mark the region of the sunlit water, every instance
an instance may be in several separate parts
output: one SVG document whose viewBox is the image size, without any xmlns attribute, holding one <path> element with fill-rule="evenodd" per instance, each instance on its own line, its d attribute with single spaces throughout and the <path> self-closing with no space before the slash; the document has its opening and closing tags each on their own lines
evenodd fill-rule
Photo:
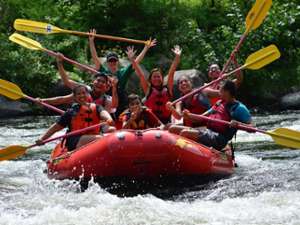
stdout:
<svg viewBox="0 0 300 225">
<path fill-rule="evenodd" d="M 80 192 L 79 184 L 75 182 L 49 180 L 43 171 L 46 167 L 45 163 L 55 143 L 30 150 L 22 159 L 0 162 L 0 225 L 34 225 L 39 224 L 82 225 L 103 224 L 107 225 L 150 224 L 180 224 L 184 225 L 195 224 L 273 224 L 300 224 L 300 151 L 276 146 L 268 136 L 259 134 L 250 134 L 243 132 L 239 132 L 236 139 L 236 158 L 239 166 L 232 177 L 203 185 L 186 188 L 179 193 L 175 190 L 164 190 L 167 197 L 157 197 L 152 194 L 140 195 L 133 197 L 119 197 L 109 193 L 94 183 L 90 183 L 90 187 L 84 192 Z M 40 117 L 0 121 L 0 147 L 15 144 L 31 144 L 56 119 Z M 298 112 L 292 112 L 279 115 L 257 116 L 253 118 L 257 126 L 267 130 L 278 127 L 287 127 L 300 131 L 300 123 Z"/>
</svg>

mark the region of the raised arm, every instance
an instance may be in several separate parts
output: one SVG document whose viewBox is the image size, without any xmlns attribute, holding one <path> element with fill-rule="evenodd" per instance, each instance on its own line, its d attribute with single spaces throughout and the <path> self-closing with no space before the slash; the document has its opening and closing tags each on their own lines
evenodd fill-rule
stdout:
<svg viewBox="0 0 300 225">
<path fill-rule="evenodd" d="M 153 39 L 153 41 L 150 37 L 149 43 L 144 46 L 144 48 L 140 54 L 136 57 L 136 61 L 138 65 L 144 58 L 148 50 L 152 47 L 156 46 L 157 41 L 155 40 L 157 39 Z"/>
<path fill-rule="evenodd" d="M 173 90 L 174 76 L 176 69 L 180 61 L 180 57 L 182 52 L 182 49 L 177 45 L 176 44 L 172 50 L 172 51 L 175 55 L 175 57 L 169 70 L 168 75 L 168 89 L 171 96 L 173 96 Z"/>
<path fill-rule="evenodd" d="M 55 105 L 70 104 L 73 102 L 73 94 L 68 94 L 70 95 L 60 96 L 49 98 L 37 99 L 37 100 L 51 105 Z"/>
<path fill-rule="evenodd" d="M 112 89 L 112 98 L 111 109 L 117 109 L 119 104 L 119 100 L 117 90 L 118 79 L 115 77 L 111 79 Z"/>
<path fill-rule="evenodd" d="M 99 70 L 101 66 L 101 62 L 97 54 L 97 52 L 94 41 L 95 36 L 96 32 L 96 31 L 97 30 L 93 29 L 91 31 L 90 29 L 89 41 L 89 45 L 91 54 L 95 67 L 96 70 Z"/>
<path fill-rule="evenodd" d="M 73 89 L 78 85 L 80 84 L 70 79 L 69 76 L 65 70 L 63 64 L 63 56 L 60 52 L 57 56 L 57 62 L 59 74 L 65 86 L 70 87 L 68 88 Z"/>
<path fill-rule="evenodd" d="M 129 47 L 131 46 L 127 47 L 127 51 L 126 52 L 128 57 L 132 64 L 133 68 L 134 68 L 136 73 L 140 80 L 141 86 L 145 95 L 148 93 L 149 85 L 142 70 L 140 66 L 137 62 L 135 58 L 136 50 L 135 52 L 134 47 Z"/>
</svg>

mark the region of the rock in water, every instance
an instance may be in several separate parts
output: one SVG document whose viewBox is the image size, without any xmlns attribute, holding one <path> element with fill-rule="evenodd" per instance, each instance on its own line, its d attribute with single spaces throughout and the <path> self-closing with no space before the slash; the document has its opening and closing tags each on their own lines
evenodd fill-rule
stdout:
<svg viewBox="0 0 300 225">
<path fill-rule="evenodd" d="M 291 93 L 284 96 L 280 99 L 280 105 L 282 109 L 300 109 L 300 92 L 294 92 L 296 93 Z"/>
<path fill-rule="evenodd" d="M 17 101 L 11 101 L 4 97 L 0 96 L 0 118 L 6 118 L 10 117 L 27 115 L 32 113 L 32 111 L 29 105 L 29 104 L 24 103 Z"/>
</svg>

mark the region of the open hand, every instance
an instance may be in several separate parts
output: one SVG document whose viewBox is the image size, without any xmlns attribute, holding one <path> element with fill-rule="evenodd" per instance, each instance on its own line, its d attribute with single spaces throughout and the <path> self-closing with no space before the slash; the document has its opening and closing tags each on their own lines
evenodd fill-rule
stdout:
<svg viewBox="0 0 300 225">
<path fill-rule="evenodd" d="M 151 38 L 147 41 L 146 46 L 148 49 L 152 47 L 156 46 L 157 42 L 157 40 L 155 39 L 151 39 Z"/>
<path fill-rule="evenodd" d="M 136 51 L 133 46 L 128 46 L 127 49 L 126 53 L 128 57 L 131 61 L 134 60 L 136 53 Z"/>
<path fill-rule="evenodd" d="M 91 29 L 89 33 L 89 39 L 90 41 L 94 41 L 95 36 L 96 34 L 96 30 L 95 29 Z"/>
<path fill-rule="evenodd" d="M 181 56 L 182 50 L 179 45 L 175 45 L 173 49 L 172 50 L 173 53 L 177 56 Z"/>
</svg>

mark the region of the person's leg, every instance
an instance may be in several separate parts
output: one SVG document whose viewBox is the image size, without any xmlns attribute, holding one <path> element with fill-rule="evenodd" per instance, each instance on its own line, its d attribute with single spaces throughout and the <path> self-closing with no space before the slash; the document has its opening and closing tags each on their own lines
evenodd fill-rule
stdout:
<svg viewBox="0 0 300 225">
<path fill-rule="evenodd" d="M 199 129 L 189 128 L 185 128 L 187 129 L 183 129 L 180 133 L 180 137 L 181 136 L 185 137 L 194 141 L 198 141 L 199 139 L 200 132 Z"/>
<path fill-rule="evenodd" d="M 81 136 L 77 144 L 76 148 L 78 148 L 91 142 L 98 139 L 102 138 L 102 136 L 100 135 L 85 135 Z"/>
<path fill-rule="evenodd" d="M 183 129 L 187 129 L 188 127 L 180 125 L 171 125 L 168 130 L 170 133 L 178 134 L 178 136 Z"/>
</svg>

